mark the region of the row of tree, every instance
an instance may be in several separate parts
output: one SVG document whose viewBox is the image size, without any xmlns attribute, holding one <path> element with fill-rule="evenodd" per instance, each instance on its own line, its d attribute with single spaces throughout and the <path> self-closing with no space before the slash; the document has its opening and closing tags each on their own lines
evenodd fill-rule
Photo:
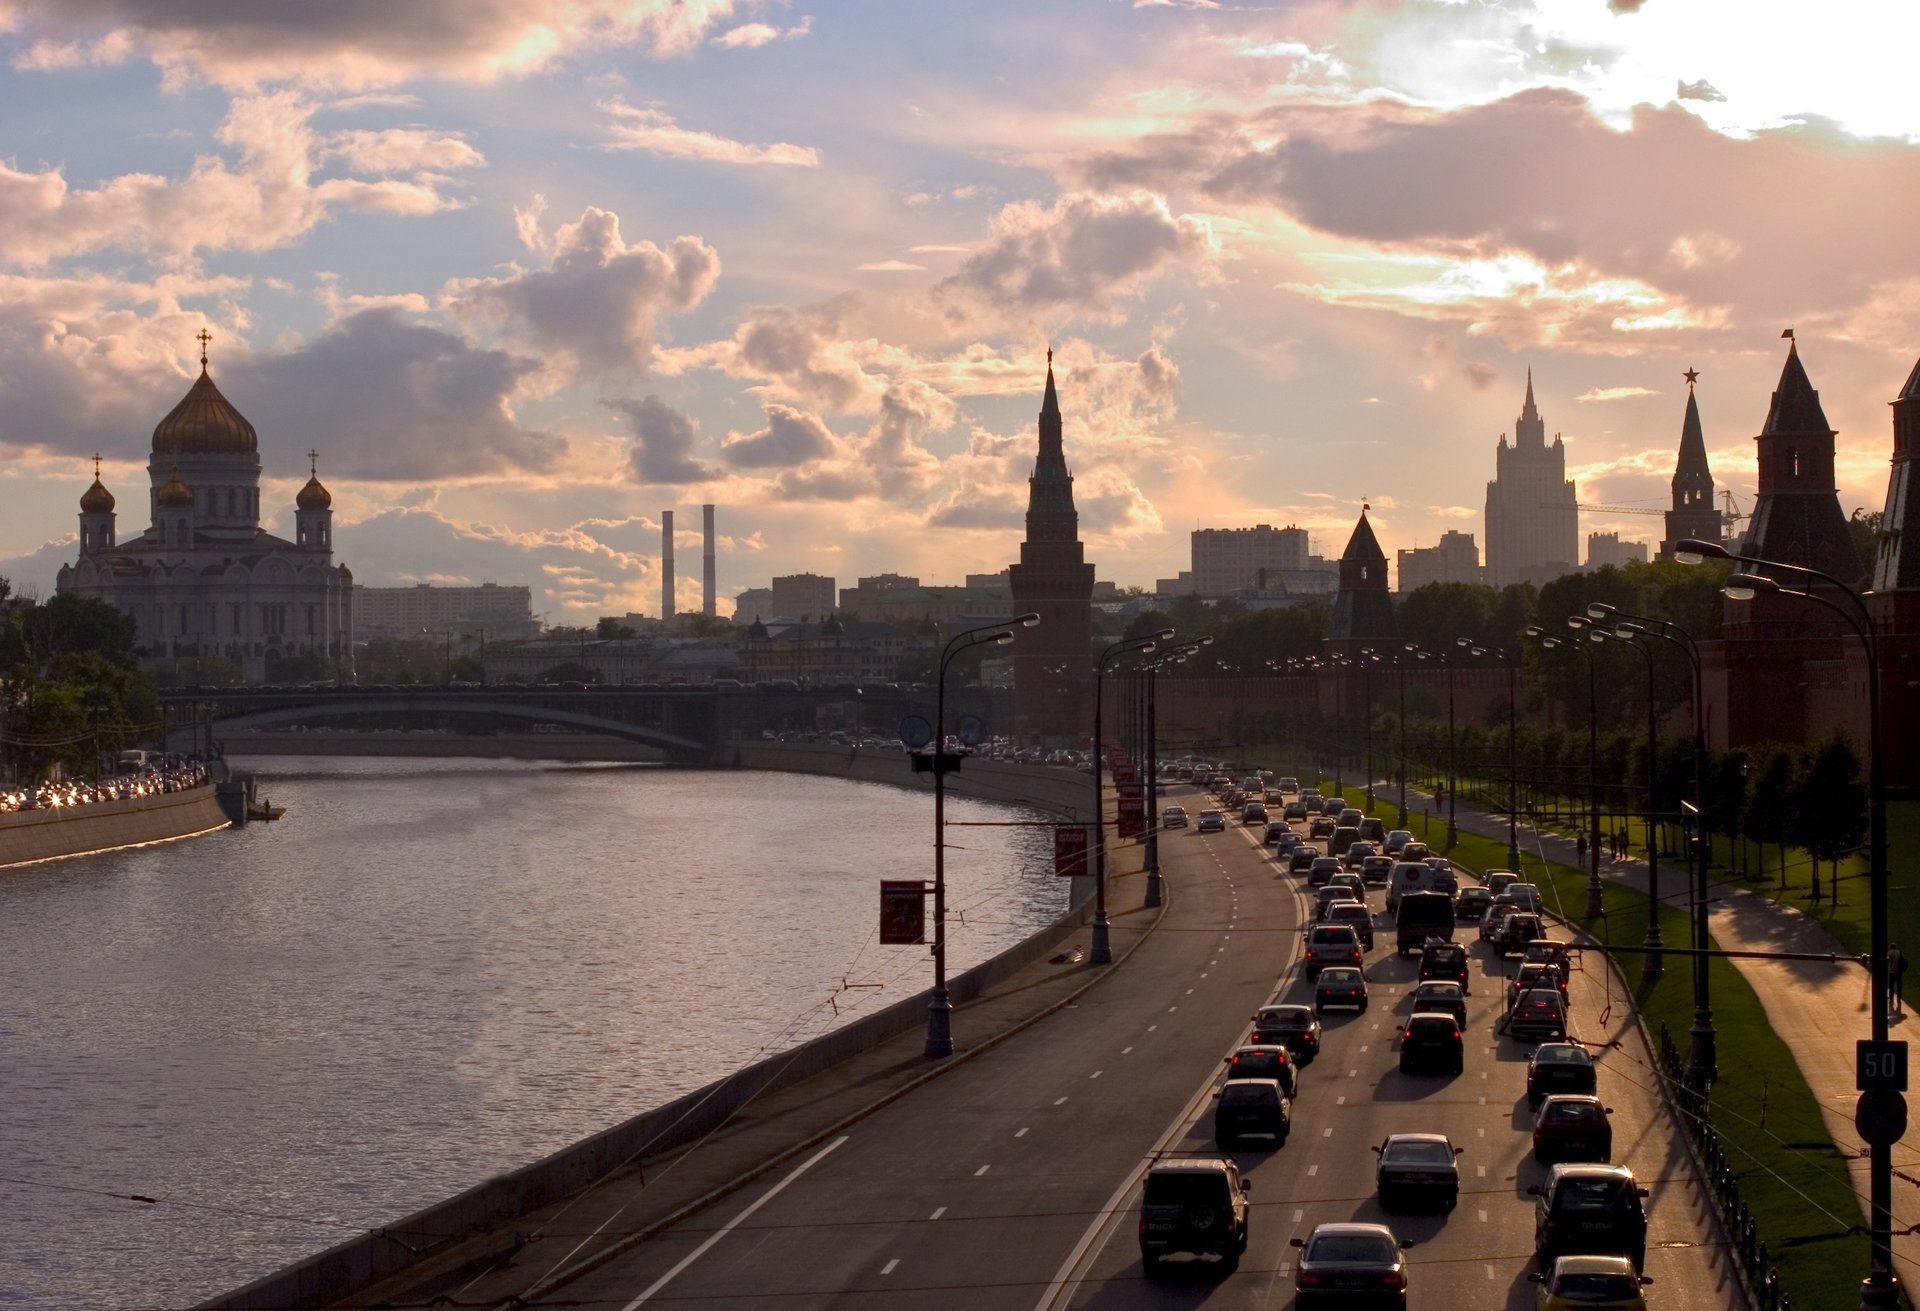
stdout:
<svg viewBox="0 0 1920 1311">
<path fill-rule="evenodd" d="M 160 716 L 154 684 L 136 670 L 134 621 L 103 602 L 58 595 L 45 601 L 14 594 L 9 580 L 0 577 L 0 775 L 13 782 L 38 780 L 60 770 L 75 776 L 90 776 L 101 752 L 150 735 Z"/>
</svg>

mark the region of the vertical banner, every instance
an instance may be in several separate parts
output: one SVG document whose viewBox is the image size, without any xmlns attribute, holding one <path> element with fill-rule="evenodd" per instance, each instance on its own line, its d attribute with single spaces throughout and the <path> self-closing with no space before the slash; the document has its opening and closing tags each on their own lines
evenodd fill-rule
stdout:
<svg viewBox="0 0 1920 1311">
<path fill-rule="evenodd" d="M 1087 854 L 1089 846 L 1089 840 L 1086 828 L 1078 825 L 1060 825 L 1055 827 L 1055 874 L 1060 877 L 1078 877 L 1089 874 Z"/>
<path fill-rule="evenodd" d="M 1119 801 L 1117 821 L 1118 834 L 1123 840 L 1141 837 L 1146 829 L 1144 799 L 1123 797 Z"/>
<path fill-rule="evenodd" d="M 926 884 L 919 880 L 881 880 L 881 891 L 879 939 L 883 945 L 903 945 L 918 944 L 925 941 L 925 908 Z"/>
</svg>

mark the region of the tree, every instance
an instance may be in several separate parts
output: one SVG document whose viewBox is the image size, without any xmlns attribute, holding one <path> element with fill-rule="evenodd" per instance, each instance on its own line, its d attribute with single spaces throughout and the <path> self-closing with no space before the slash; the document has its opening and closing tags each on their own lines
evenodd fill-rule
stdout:
<svg viewBox="0 0 1920 1311">
<path fill-rule="evenodd" d="M 582 663 L 569 661 L 557 664 L 541 672 L 535 681 L 541 683 L 563 683 L 567 682 L 596 683 L 600 682 L 600 675 L 597 670 Z"/>
<path fill-rule="evenodd" d="M 1793 812 L 1799 789 L 1800 759 L 1796 748 L 1777 743 L 1768 743 L 1753 749 L 1757 763 L 1750 771 L 1750 782 L 1741 821 L 1743 834 L 1762 847 L 1762 875 L 1764 871 L 1764 847 L 1770 843 L 1778 848 L 1780 888 L 1785 889 L 1786 844 L 1792 831 Z"/>
<path fill-rule="evenodd" d="M 1883 511 L 1861 508 L 1854 509 L 1847 523 L 1856 549 L 1865 571 L 1857 586 L 1864 588 L 1871 584 L 1872 572 L 1882 534 Z"/>
<path fill-rule="evenodd" d="M 1399 598 L 1395 616 L 1398 633 L 1403 640 L 1437 652 L 1449 652 L 1456 649 L 1457 639 L 1464 637 L 1478 643 L 1494 640 L 1489 636 L 1490 620 L 1498 594 L 1494 589 L 1476 584 L 1454 583 L 1433 583 L 1421 587 Z"/>
<path fill-rule="evenodd" d="M 595 631 L 595 638 L 602 640 L 619 640 L 632 638 L 638 635 L 635 630 L 612 616 L 603 616 L 598 619 Z"/>
<path fill-rule="evenodd" d="M 1801 801 L 1794 809 L 1793 837 L 1807 849 L 1813 861 L 1812 898 L 1819 900 L 1819 862 L 1824 859 L 1831 865 L 1831 885 L 1834 903 L 1838 903 L 1838 861 L 1861 845 L 1867 826 L 1867 791 L 1861 780 L 1861 759 L 1845 730 L 1838 730 L 1809 748 L 1799 791 Z"/>
</svg>

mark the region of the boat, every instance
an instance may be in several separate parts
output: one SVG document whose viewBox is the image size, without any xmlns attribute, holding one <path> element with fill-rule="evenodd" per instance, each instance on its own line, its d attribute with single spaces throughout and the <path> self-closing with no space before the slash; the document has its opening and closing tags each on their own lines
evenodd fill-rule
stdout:
<svg viewBox="0 0 1920 1311">
<path fill-rule="evenodd" d="M 285 813 L 285 807 L 274 805 L 264 797 L 256 800 L 250 799 L 247 806 L 247 818 L 249 822 L 260 821 L 272 821 L 281 818 Z"/>
</svg>

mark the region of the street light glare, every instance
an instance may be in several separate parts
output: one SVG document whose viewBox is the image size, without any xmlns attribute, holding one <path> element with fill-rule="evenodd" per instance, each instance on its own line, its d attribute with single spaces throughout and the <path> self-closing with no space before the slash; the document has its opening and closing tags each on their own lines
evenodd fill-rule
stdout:
<svg viewBox="0 0 1920 1311">
<path fill-rule="evenodd" d="M 1588 605 L 1585 611 L 1588 617 L 1595 620 L 1603 620 L 1615 612 L 1615 608 L 1604 603 L 1595 602 Z"/>
<path fill-rule="evenodd" d="M 1176 631 L 1172 628 L 1168 628 L 1151 635 L 1156 640 L 1169 640 L 1174 637 Z"/>
<path fill-rule="evenodd" d="M 1002 645 L 1011 644 L 1015 639 L 1014 634 L 1010 631 L 1004 631 L 997 634 L 991 639 L 995 644 Z"/>
<path fill-rule="evenodd" d="M 1030 628 L 1036 626 L 1040 623 L 1040 614 L 1031 612 L 1018 617 L 1016 621 L 1020 626 Z"/>
<path fill-rule="evenodd" d="M 1732 559 L 1731 553 L 1721 544 L 1697 539 L 1683 539 L 1675 544 L 1675 558 L 1683 563 L 1692 564 L 1699 563 L 1706 559 Z"/>
</svg>

